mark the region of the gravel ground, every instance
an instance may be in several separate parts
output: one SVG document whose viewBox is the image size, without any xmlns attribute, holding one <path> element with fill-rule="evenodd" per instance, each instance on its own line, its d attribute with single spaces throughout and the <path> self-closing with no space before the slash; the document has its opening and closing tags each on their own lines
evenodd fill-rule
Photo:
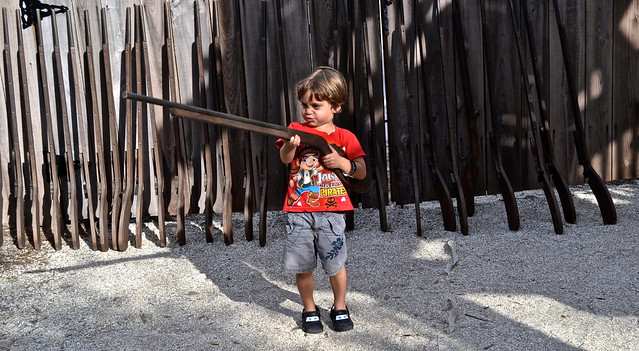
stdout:
<svg viewBox="0 0 639 351">
<path fill-rule="evenodd" d="M 301 307 L 292 276 L 282 273 L 280 262 L 285 218 L 278 212 L 269 213 L 267 247 L 244 240 L 242 216 L 234 217 L 235 243 L 226 247 L 218 235 L 214 243 L 205 243 L 202 216 L 188 216 L 186 246 L 175 244 L 175 222 L 168 223 L 169 246 L 161 249 L 157 244 L 157 230 L 151 222 L 146 225 L 142 249 L 129 248 L 126 252 L 94 252 L 84 242 L 79 250 L 53 250 L 47 242 L 42 250 L 18 250 L 5 230 L 5 244 L 0 249 L 0 350 L 430 350 L 639 350 L 639 268 L 637 264 L 639 216 L 635 201 L 639 192 L 639 180 L 608 184 L 618 210 L 618 225 L 603 225 L 597 204 L 587 186 L 571 187 L 578 215 L 576 224 L 564 224 L 565 234 L 555 235 L 542 190 L 517 192 L 522 228 L 516 232 L 508 230 L 501 196 L 476 197 L 476 216 L 469 218 L 470 235 L 444 231 L 437 202 L 421 203 L 423 237 L 416 236 L 414 206 L 388 206 L 387 211 L 392 232 L 380 232 L 377 210 L 355 210 L 355 230 L 348 233 L 349 255 L 349 305 L 356 329 L 343 333 L 333 332 L 327 313 L 333 299 L 324 272 L 316 271 L 316 299 L 323 312 L 324 334 L 306 335 L 299 327 Z"/>
</svg>

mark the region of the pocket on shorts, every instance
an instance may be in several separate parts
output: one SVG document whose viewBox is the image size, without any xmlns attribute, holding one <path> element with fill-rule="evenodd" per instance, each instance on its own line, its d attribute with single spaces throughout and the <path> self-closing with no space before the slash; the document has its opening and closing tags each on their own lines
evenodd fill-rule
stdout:
<svg viewBox="0 0 639 351">
<path fill-rule="evenodd" d="M 345 218 L 344 214 L 335 212 L 326 212 L 325 216 L 327 220 L 330 225 L 331 231 L 334 235 L 339 236 L 343 235 L 345 231 L 346 224 L 345 223 Z"/>
<path fill-rule="evenodd" d="M 304 219 L 297 213 L 290 213 L 287 215 L 286 226 L 285 224 L 286 230 L 286 241 L 290 244 L 294 244 L 299 236 L 303 228 Z"/>
</svg>

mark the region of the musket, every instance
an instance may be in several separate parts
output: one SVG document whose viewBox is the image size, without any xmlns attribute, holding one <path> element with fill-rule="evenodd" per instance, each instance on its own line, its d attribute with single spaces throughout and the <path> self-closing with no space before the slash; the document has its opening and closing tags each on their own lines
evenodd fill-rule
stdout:
<svg viewBox="0 0 639 351">
<path fill-rule="evenodd" d="M 62 62 L 56 17 L 56 11 L 52 10 L 53 12 L 51 16 L 54 48 L 54 54 L 55 70 L 57 81 L 56 88 L 58 108 L 61 118 L 58 122 L 62 124 L 65 153 L 66 165 L 69 182 L 70 204 L 70 213 L 69 218 L 70 222 L 71 244 L 72 249 L 79 249 L 79 214 L 80 208 L 78 202 L 76 176 L 73 155 L 73 142 L 70 130 L 70 122 L 67 105 L 62 67 Z"/>
<path fill-rule="evenodd" d="M 165 218 L 166 208 L 164 197 L 165 186 L 164 179 L 164 163 L 163 159 L 161 139 L 158 134 L 157 119 L 156 111 L 154 105 L 149 105 L 152 133 L 153 155 L 157 184 L 157 200 L 158 226 L 160 246 L 165 248 L 166 242 Z M 146 90 L 148 94 L 152 96 L 153 92 L 151 77 L 149 55 L 144 22 L 143 20 L 141 28 L 141 40 L 143 60 L 144 70 L 144 74 L 146 81 Z M 146 7 L 142 7 L 143 12 Z"/>
<path fill-rule="evenodd" d="M 145 171 L 144 173 L 145 164 L 144 160 L 145 140 L 144 135 L 146 120 L 143 114 L 141 103 L 136 103 L 136 110 L 137 143 L 136 150 L 137 169 L 136 176 L 137 183 L 136 206 L 135 248 L 141 248 L 142 242 L 143 213 L 144 205 Z M 135 11 L 135 36 L 134 53 L 135 65 L 136 91 L 141 94 L 142 92 L 142 58 L 141 35 L 142 28 L 141 9 L 141 5 L 137 4 L 134 9 Z"/>
<path fill-rule="evenodd" d="M 253 155 L 252 138 L 250 133 L 244 133 L 243 137 L 244 145 L 243 149 L 244 151 L 244 202 L 244 230 L 246 241 L 252 241 L 254 236 L 253 229 L 253 208 L 255 195 L 254 190 L 256 181 L 255 180 Z M 246 99 L 247 95 L 245 86 L 243 83 L 239 89 L 242 99 Z M 243 70 L 243 65 L 238 65 L 241 69 L 241 76 L 244 76 Z M 240 11 L 236 2 L 235 4 L 236 10 L 239 14 Z M 242 114 L 247 114 L 245 106 L 242 110 L 246 111 Z"/>
<path fill-rule="evenodd" d="M 0 172 L 4 172 L 4 168 L 2 165 L 2 158 L 0 154 Z M 0 247 L 3 245 L 4 241 L 4 235 L 0 235 Z M 4 202 L 0 201 L 0 211 L 4 211 Z M 0 186 L 1 188 L 3 184 L 2 177 L 0 177 Z M 24 244 L 23 243 L 22 247 L 18 247 L 20 248 L 24 248 Z"/>
<path fill-rule="evenodd" d="M 476 182 L 479 175 L 479 167 L 477 163 L 480 155 L 480 149 L 477 126 L 477 121 L 479 117 L 479 110 L 476 109 L 473 100 L 468 55 L 466 45 L 461 10 L 459 4 L 459 0 L 452 0 L 453 27 L 453 37 L 459 62 L 461 77 L 463 95 L 463 99 L 465 106 L 466 124 L 469 132 L 470 152 L 468 156 L 468 162 L 460 174 L 460 179 L 462 183 L 462 188 L 465 192 L 464 197 L 466 201 L 466 208 L 468 216 L 473 216 L 475 211 L 474 197 Z"/>
<path fill-rule="evenodd" d="M 420 23 L 417 28 L 420 36 L 420 56 L 422 64 L 422 76 L 425 100 L 426 119 L 424 136 L 425 156 L 435 192 L 436 197 L 438 200 L 443 219 L 444 229 L 448 231 L 456 231 L 456 220 L 454 207 L 452 197 L 439 168 L 435 148 L 431 134 L 432 132 L 432 118 L 433 114 L 432 109 L 432 103 L 430 97 L 430 77 L 426 66 L 427 58 L 427 53 L 426 38 L 424 29 Z"/>
<path fill-rule="evenodd" d="M 576 213 L 573 199 L 568 185 L 564 178 L 561 174 L 555 160 L 554 156 L 552 139 L 545 105 L 542 101 L 542 86 L 541 88 L 542 76 L 539 67 L 539 62 L 534 37 L 532 22 L 529 16 L 527 5 L 527 1 L 523 1 L 522 3 L 528 41 L 529 52 L 532 60 L 533 74 L 533 84 L 536 90 L 537 99 L 536 99 L 539 109 L 538 122 L 542 145 L 547 168 L 557 191 L 561 203 L 565 221 L 568 223 L 576 223 Z"/>
<path fill-rule="evenodd" d="M 495 171 L 498 185 L 504 201 L 509 229 L 515 231 L 520 228 L 520 219 L 516 200 L 512 186 L 503 167 L 500 146 L 500 134 L 501 122 L 498 117 L 499 113 L 496 107 L 492 102 L 492 76 L 488 66 L 492 62 L 491 55 L 487 40 L 489 33 L 488 25 L 486 19 L 485 13 L 484 0 L 480 0 L 480 9 L 482 28 L 482 46 L 484 54 L 484 67 L 485 85 L 488 92 L 484 97 L 490 109 L 492 131 L 489 135 L 492 154 L 492 161 Z"/>
<path fill-rule="evenodd" d="M 259 231 L 258 235 L 259 245 L 264 248 L 266 241 L 266 237 L 267 219 L 268 215 L 267 206 L 268 175 L 269 164 L 268 157 L 267 139 L 263 138 L 263 142 L 260 160 L 261 160 L 259 188 L 260 189 L 259 198 L 259 207 L 260 217 L 258 225 Z M 261 47 L 261 52 L 263 56 L 264 62 L 262 66 L 262 110 L 265 114 L 269 111 L 268 107 L 269 103 L 268 96 L 269 96 L 268 87 L 268 76 L 266 69 L 268 66 L 267 43 L 268 28 L 267 23 L 267 4 L 266 0 L 261 0 L 260 4 L 262 16 Z M 211 206 L 214 204 L 211 199 Z"/>
<path fill-rule="evenodd" d="M 421 208 L 420 210 L 421 197 L 420 182 L 421 176 L 420 165 L 418 161 L 417 148 L 421 139 L 418 136 L 418 128 L 412 123 L 413 119 L 410 115 L 412 110 L 412 98 L 409 86 L 409 73 L 406 34 L 406 30 L 403 6 L 403 2 L 398 5 L 400 13 L 400 30 L 403 59 L 403 86 L 405 97 L 406 108 L 410 131 L 408 137 L 402 140 L 407 146 L 410 153 L 410 157 L 412 168 L 411 172 L 413 180 L 413 193 L 415 205 L 416 233 L 418 236 L 422 236 Z M 367 32 L 362 35 L 367 36 Z M 376 143 L 378 141 L 372 140 Z"/>
<path fill-rule="evenodd" d="M 185 186 L 186 168 L 186 153 L 184 143 L 184 138 L 183 125 L 181 119 L 177 118 L 173 118 L 173 127 L 175 142 L 175 147 L 174 151 L 175 155 L 174 159 L 176 163 L 178 183 L 177 186 L 176 220 L 177 224 L 176 233 L 179 246 L 186 243 L 185 229 L 184 225 L 185 221 L 185 196 L 184 192 Z M 164 5 L 165 45 L 167 64 L 166 62 L 168 77 L 167 81 L 168 87 L 168 95 L 170 99 L 177 99 L 177 91 L 175 75 L 175 54 L 174 50 L 170 4 L 167 0 Z"/>
<path fill-rule="evenodd" d="M 118 138 L 118 131 L 115 103 L 114 100 L 110 50 L 109 46 L 108 31 L 106 8 L 101 8 L 101 23 L 102 45 L 101 53 L 102 63 L 102 72 L 104 76 L 104 91 L 103 95 L 106 102 L 107 113 L 109 121 L 110 147 L 110 155 L 113 177 L 113 183 L 111 205 L 111 244 L 113 249 L 118 249 L 118 229 L 120 210 L 122 203 L 122 173 L 120 156 Z"/>
<path fill-rule="evenodd" d="M 205 236 L 208 243 L 214 241 L 213 230 L 213 213 L 214 191 L 214 170 L 209 126 L 203 123 L 202 128 L 204 158 L 206 179 L 205 200 L 205 225 Z M 199 2 L 196 0 L 194 3 L 195 35 L 196 55 L 196 66 L 198 77 L 197 91 L 196 94 L 200 107 L 207 108 L 206 87 L 204 76 L 203 51 L 202 46 L 201 29 L 199 13 Z M 153 94 L 149 93 L 150 97 Z"/>
<path fill-rule="evenodd" d="M 96 89 L 96 78 L 93 57 L 93 51 L 91 41 L 91 31 L 88 10 L 84 10 L 85 25 L 86 53 L 86 84 L 88 103 L 92 117 L 94 134 L 95 152 L 98 168 L 98 176 L 100 185 L 99 208 L 99 215 L 98 219 L 99 223 L 100 250 L 104 252 L 108 251 L 109 247 L 109 229 L 108 222 L 109 218 L 108 179 L 105 156 L 105 144 L 103 139 L 101 114 L 99 112 L 99 106 Z"/>
<path fill-rule="evenodd" d="M 562 21 L 557 1 L 553 0 L 555 16 L 558 29 L 567 82 L 569 93 L 569 97 L 575 129 L 573 134 L 575 141 L 575 145 L 579 164 L 583 166 L 583 174 L 597 200 L 603 220 L 604 224 L 615 224 L 617 221 L 617 215 L 615 206 L 610 194 L 603 180 L 595 170 L 590 161 L 589 154 L 585 140 L 582 118 L 578 100 L 578 93 L 574 79 L 572 63 L 568 53 L 569 49 L 565 26 Z"/>
<path fill-rule="evenodd" d="M 75 102 L 75 113 L 78 123 L 80 151 L 80 157 L 83 165 L 84 181 L 84 186 L 86 190 L 87 205 L 87 209 L 89 220 L 88 228 L 91 234 L 92 249 L 97 251 L 97 232 L 95 214 L 95 203 L 93 197 L 93 184 L 91 178 L 91 173 L 89 163 L 90 159 L 89 142 L 87 135 L 88 128 L 85 124 L 85 119 L 83 113 L 83 105 L 81 101 L 80 79 L 77 64 L 76 48 L 74 42 L 74 27 L 71 19 L 72 15 L 67 15 L 67 27 L 69 51 L 69 68 L 71 77 L 73 84 L 73 99 Z"/>
<path fill-rule="evenodd" d="M 202 108 L 130 92 L 123 92 L 122 97 L 124 98 L 162 106 L 169 109 L 172 115 L 202 122 L 215 124 L 230 128 L 251 132 L 268 135 L 287 140 L 295 135 L 299 135 L 302 143 L 308 145 L 318 148 L 322 154 L 332 153 L 334 149 L 343 155 L 342 151 L 334 145 L 329 145 L 325 139 L 319 135 L 292 129 L 278 125 L 225 113 Z M 358 193 L 365 193 L 369 191 L 371 186 L 369 177 L 362 180 L 358 180 L 354 178 L 346 177 L 341 170 L 332 170 L 348 189 L 352 190 Z"/>
<path fill-rule="evenodd" d="M 118 242 L 117 246 L 119 251 L 123 251 L 128 248 L 130 232 L 129 226 L 135 181 L 135 173 L 133 143 L 133 122 L 131 101 L 122 100 L 125 104 L 125 146 L 126 150 L 125 159 L 125 182 L 123 187 L 122 202 L 118 225 Z M 131 8 L 127 7 L 126 11 L 125 28 L 125 45 L 123 57 L 125 79 L 123 88 L 127 91 L 131 90 L 131 78 L 132 74 L 131 59 Z"/>
<path fill-rule="evenodd" d="M 16 183 L 15 191 L 11 192 L 16 199 L 16 209 L 15 213 L 17 246 L 20 248 L 24 248 L 26 242 L 24 201 L 25 197 L 23 165 L 23 159 L 24 151 L 21 145 L 17 124 L 16 100 L 14 88 L 13 71 L 8 25 L 7 8 L 2 9 L 4 37 L 4 49 L 3 53 L 4 59 L 5 85 L 7 119 L 10 129 L 10 140 L 12 140 L 13 156 L 13 167 Z"/>
<path fill-rule="evenodd" d="M 53 245 L 56 250 L 61 249 L 63 228 L 63 215 L 60 204 L 60 181 L 56 161 L 56 152 L 50 106 L 50 99 L 48 89 L 48 82 L 43 40 L 42 33 L 42 23 L 40 17 L 40 10 L 36 10 L 36 16 L 37 20 L 36 29 L 38 64 L 39 77 L 41 84 L 41 92 L 44 106 L 44 116 L 47 133 L 47 148 L 46 152 L 48 161 L 48 169 L 50 173 L 53 192 L 51 200 L 52 204 L 51 219 L 53 239 L 54 239 Z"/>
<path fill-rule="evenodd" d="M 445 110 L 448 133 L 448 138 L 447 142 L 450 156 L 449 171 L 453 188 L 457 201 L 457 208 L 460 224 L 460 232 L 464 235 L 468 235 L 468 214 L 466 208 L 465 191 L 459 173 L 459 169 L 457 145 L 458 142 L 456 120 L 450 110 L 455 106 L 452 101 L 446 81 L 448 64 L 445 55 L 446 52 L 444 31 L 441 19 L 439 0 L 434 1 L 436 8 L 436 13 L 439 31 L 439 36 L 442 79 L 443 90 L 445 98 L 444 106 Z"/>
<path fill-rule="evenodd" d="M 282 83 L 282 88 L 284 92 L 284 105 L 285 109 L 284 114 L 286 125 L 289 125 L 291 122 L 290 100 L 289 95 L 288 78 L 284 40 L 284 31 L 283 24 L 282 11 L 282 7 L 281 0 L 275 0 L 276 7 L 275 5 L 277 28 L 277 46 L 280 62 L 280 67 Z"/>
<path fill-rule="evenodd" d="M 29 173 L 31 180 L 32 187 L 31 194 L 31 216 L 32 238 L 34 249 L 41 249 L 41 233 L 40 210 L 40 189 L 37 177 L 39 167 L 36 160 L 34 129 L 32 128 L 31 111 L 29 93 L 29 89 L 23 43 L 22 24 L 20 17 L 20 10 L 16 10 L 16 23 L 18 43 L 18 68 L 20 80 L 21 100 L 23 126 L 26 131 L 27 139 L 27 146 L 29 157 Z M 24 243 L 17 242 L 18 244 L 24 247 Z"/>
<path fill-rule="evenodd" d="M 365 57 L 365 66 L 368 109 L 370 124 L 370 134 L 371 146 L 373 153 L 373 165 L 372 169 L 376 180 L 376 190 L 379 209 L 380 225 L 380 229 L 384 232 L 388 232 L 389 230 L 386 206 L 387 192 L 384 186 L 385 174 L 383 158 L 378 142 L 378 138 L 377 123 L 375 117 L 374 95 L 373 86 L 373 76 L 371 70 L 370 56 L 367 23 L 365 14 L 361 17 L 364 19 L 362 23 L 363 50 Z"/>
<path fill-rule="evenodd" d="M 360 33 L 360 39 L 367 35 L 365 30 L 358 31 L 355 19 L 355 6 L 354 2 L 348 2 L 345 9 L 348 28 L 346 32 L 347 44 L 346 50 L 345 67 L 342 68 L 337 60 L 337 56 L 333 60 L 334 65 L 332 67 L 336 69 L 342 73 L 346 81 L 347 95 L 351 102 L 348 106 L 348 111 L 341 111 L 351 116 L 356 116 L 356 108 L 363 104 L 359 101 L 362 96 L 361 88 L 358 90 L 360 82 L 356 81 L 356 68 L 361 63 L 356 61 L 356 50 L 362 47 L 356 33 Z M 337 38 L 339 38 L 339 29 L 337 24 L 337 0 L 333 0 L 331 5 L 333 17 L 333 39 L 334 45 L 332 45 L 333 55 L 339 55 L 340 51 L 340 46 Z M 352 231 L 354 228 L 354 212 L 348 212 L 345 216 L 346 225 L 344 231 Z M 362 25 L 366 17 L 363 1 L 359 0 Z M 379 219 L 383 220 L 382 215 Z M 380 206 L 380 209 L 384 208 Z"/>
<path fill-rule="evenodd" d="M 529 87 L 527 63 L 524 57 L 525 53 L 521 41 L 520 32 L 516 22 L 512 0 L 509 0 L 509 5 L 512 23 L 512 27 L 514 32 L 521 73 L 522 83 L 527 98 L 531 137 L 529 139 L 538 179 L 542 186 L 549 208 L 551 215 L 555 233 L 559 234 L 563 233 L 563 226 L 559 206 L 549 179 L 546 164 L 545 156 L 549 151 L 543 149 L 540 132 L 537 126 L 537 119 L 534 108 L 532 94 Z"/>
<path fill-rule="evenodd" d="M 224 185 L 220 187 L 222 202 L 222 230 L 225 244 L 230 245 L 233 241 L 232 213 L 233 207 L 233 195 L 232 191 L 233 184 L 231 158 L 230 137 L 228 128 L 220 128 L 220 142 L 218 146 L 219 163 L 221 164 L 220 178 L 224 179 Z M 214 0 L 214 6 L 213 29 L 215 27 L 214 44 L 215 69 L 214 67 L 215 77 L 213 80 L 215 89 L 215 106 L 217 110 L 222 111 L 226 110 L 224 87 L 221 37 L 220 33 L 223 25 L 220 23 L 219 2 Z M 276 2 L 276 12 L 279 6 L 279 2 Z M 285 100 L 288 98 L 285 93 Z"/>
</svg>

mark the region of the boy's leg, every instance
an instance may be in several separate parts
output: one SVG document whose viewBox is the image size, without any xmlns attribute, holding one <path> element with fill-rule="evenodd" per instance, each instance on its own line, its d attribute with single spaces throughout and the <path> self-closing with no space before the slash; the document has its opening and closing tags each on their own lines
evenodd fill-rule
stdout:
<svg viewBox="0 0 639 351">
<path fill-rule="evenodd" d="M 333 325 L 334 330 L 338 332 L 344 332 L 353 329 L 353 323 L 350 318 L 350 314 L 346 306 L 345 300 L 347 279 L 345 266 L 335 275 L 330 277 L 330 280 L 334 296 L 334 304 L 330 311 L 330 315 Z"/>
<path fill-rule="evenodd" d="M 334 298 L 334 310 L 346 310 L 346 301 L 347 279 L 346 269 L 344 266 L 337 274 L 329 278 L 333 292 Z"/>
<path fill-rule="evenodd" d="M 296 283 L 304 309 L 307 312 L 316 310 L 316 306 L 313 298 L 314 282 L 313 272 L 308 272 L 306 273 L 300 273 L 296 274 Z"/>
<path fill-rule="evenodd" d="M 313 295 L 314 283 L 313 272 L 306 273 L 300 273 L 296 274 L 296 283 L 304 308 L 302 315 L 302 330 L 307 333 L 315 334 L 323 332 L 323 327 L 320 318 L 320 312 L 317 308 L 314 302 Z"/>
</svg>

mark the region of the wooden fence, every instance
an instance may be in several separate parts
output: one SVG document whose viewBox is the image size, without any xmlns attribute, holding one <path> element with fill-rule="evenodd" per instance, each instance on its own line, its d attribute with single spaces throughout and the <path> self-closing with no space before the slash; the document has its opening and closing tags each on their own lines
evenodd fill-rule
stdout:
<svg viewBox="0 0 639 351">
<path fill-rule="evenodd" d="M 349 102 L 336 123 L 355 132 L 368 152 L 374 186 L 369 194 L 353 196 L 362 206 L 378 208 L 382 230 L 389 228 L 384 208 L 389 201 L 404 204 L 439 198 L 433 170 L 440 170 L 448 193 L 455 195 L 462 186 L 453 174 L 476 168 L 471 195 L 500 193 L 489 136 L 496 135 L 506 174 L 515 191 L 541 187 L 532 149 L 529 105 L 516 44 L 516 33 L 520 33 L 522 48 L 531 41 L 538 54 L 535 67 L 528 51 L 524 54 L 530 74 L 539 67 L 537 115 L 545 113 L 555 163 L 568 184 L 582 184 L 584 179 L 573 137 L 575 131 L 562 53 L 568 52 L 574 69 L 589 159 L 597 173 L 606 180 L 638 177 L 639 94 L 639 0 L 608 2 L 581 0 L 559 1 L 559 11 L 566 25 L 568 48 L 561 49 L 552 1 L 514 2 L 512 19 L 508 0 L 402 0 L 358 1 L 330 0 L 140 1 L 60 0 L 39 12 L 21 13 L 15 1 L 2 0 L 4 45 L 1 97 L 6 109 L 0 109 L 2 217 L 18 247 L 40 247 L 43 237 L 59 248 L 66 243 L 75 248 L 82 237 L 95 249 L 126 249 L 129 244 L 140 245 L 142 221 L 157 221 L 161 245 L 165 244 L 164 221 L 167 215 L 176 216 L 179 243 L 184 244 L 184 213 L 206 213 L 206 237 L 213 241 L 217 233 L 210 223 L 211 213 L 222 213 L 224 242 L 233 243 L 230 213 L 244 211 L 246 239 L 253 239 L 252 213 L 260 212 L 260 244 L 264 244 L 266 211 L 281 208 L 287 171 L 280 161 L 272 138 L 176 118 L 163 110 L 121 99 L 121 91 L 133 91 L 281 125 L 298 120 L 299 109 L 293 86 L 316 66 L 330 65 L 345 73 L 349 86 Z M 524 13 L 532 18 L 531 36 L 526 34 Z M 24 0 L 22 9 L 26 11 L 41 2 Z M 491 112 L 500 121 L 495 129 L 491 124 Z M 138 225 L 133 234 L 128 230 L 131 219 Z"/>
</svg>

